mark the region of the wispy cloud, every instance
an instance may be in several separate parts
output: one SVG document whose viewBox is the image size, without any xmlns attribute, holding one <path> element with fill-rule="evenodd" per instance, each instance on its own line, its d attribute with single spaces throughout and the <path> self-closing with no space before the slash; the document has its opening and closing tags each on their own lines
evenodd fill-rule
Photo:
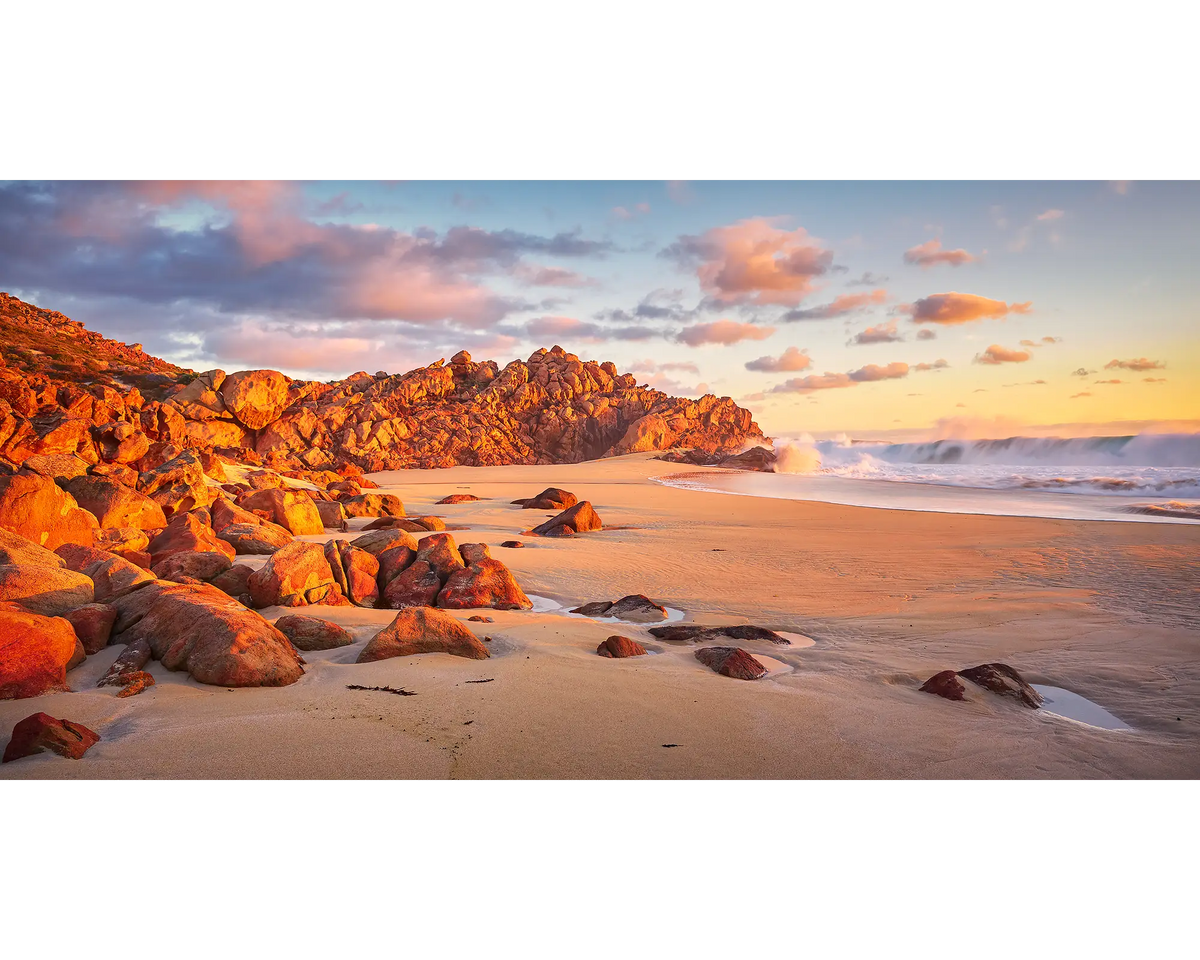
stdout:
<svg viewBox="0 0 1200 960">
<path fill-rule="evenodd" d="M 873 326 L 869 326 L 855 335 L 848 341 L 846 345 L 867 345 L 900 342 L 905 338 L 897 332 L 897 323 L 894 319 Z"/>
<path fill-rule="evenodd" d="M 765 340 L 775 332 L 775 327 L 763 326 L 723 319 L 715 322 L 696 324 L 684 328 L 675 336 L 678 342 L 694 347 L 716 344 L 729 345 L 748 340 Z"/>
<path fill-rule="evenodd" d="M 1151 360 L 1143 357 L 1134 359 L 1123 360 L 1115 359 L 1105 364 L 1105 369 L 1123 369 L 1138 372 L 1143 372 L 1158 369 L 1164 369 L 1166 365 L 1165 361 Z"/>
<path fill-rule="evenodd" d="M 923 268 L 928 268 L 939 265 L 947 265 L 955 267 L 974 262 L 979 259 L 963 248 L 949 249 L 943 249 L 941 241 L 935 238 L 906 250 L 903 256 L 904 262 L 917 265 Z"/>
<path fill-rule="evenodd" d="M 1033 355 L 1029 352 L 1006 348 L 1002 346 L 993 344 L 982 353 L 975 356 L 973 362 L 977 364 L 992 365 L 997 365 L 1005 363 L 1020 363 L 1029 361 Z"/>
<path fill-rule="evenodd" d="M 750 371 L 771 372 L 799 372 L 810 368 L 813 362 L 806 352 L 793 346 L 787 348 L 780 357 L 764 356 L 746 363 L 745 368 Z"/>
<path fill-rule="evenodd" d="M 847 388 L 856 386 L 861 383 L 905 378 L 910 370 L 908 364 L 901 362 L 894 362 L 885 366 L 870 364 L 847 373 L 826 373 L 822 375 L 811 375 L 801 378 L 793 378 L 772 388 L 769 393 L 787 393 L 806 394 L 822 390 Z"/>
<path fill-rule="evenodd" d="M 853 314 L 887 302 L 888 295 L 885 289 L 878 289 L 869 293 L 857 294 L 843 294 L 838 296 L 830 303 L 807 309 L 794 309 L 786 312 L 779 318 L 784 322 L 831 319 Z"/>
</svg>

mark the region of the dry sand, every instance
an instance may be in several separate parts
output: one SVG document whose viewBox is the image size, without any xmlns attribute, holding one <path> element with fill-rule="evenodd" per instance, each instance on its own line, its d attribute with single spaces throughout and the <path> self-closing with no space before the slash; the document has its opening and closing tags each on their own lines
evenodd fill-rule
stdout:
<svg viewBox="0 0 1200 960">
<path fill-rule="evenodd" d="M 647 478 L 693 468 L 635 456 L 576 465 L 410 471 L 373 475 L 385 491 L 401 495 L 409 513 L 443 515 L 459 542 L 487 541 L 528 593 L 567 605 L 641 592 L 704 624 L 749 622 L 814 638 L 811 647 L 739 644 L 772 660 L 768 677 L 749 683 L 718 676 L 693 658 L 693 648 L 654 641 L 643 626 L 595 622 L 562 613 L 474 611 L 496 619 L 467 625 L 490 640 L 493 658 L 479 663 L 439 654 L 354 665 L 363 643 L 394 616 L 392 611 L 314 607 L 298 610 L 349 625 L 359 640 L 353 647 L 307 655 L 307 676 L 290 688 L 233 690 L 205 686 L 151 664 L 158 686 L 124 701 L 94 683 L 123 647 L 110 647 L 68 675 L 75 693 L 0 703 L 0 736 L 36 710 L 88 724 L 104 738 L 78 763 L 45 754 L 0 767 L 0 778 L 336 778 L 427 778 L 1196 777 L 1200 767 L 1200 527 L 1150 523 L 1108 523 L 920 513 L 682 491 L 655 484 Z M 1136 729 L 1101 731 L 988 695 L 957 704 L 917 691 L 930 674 L 990 661 L 1008 662 L 1032 682 L 1061 686 L 1093 700 Z M 508 504 L 554 484 L 591 501 L 610 529 L 572 539 L 546 540 L 520 535 L 549 515 Z M 641 640 L 653 655 L 622 662 L 596 656 L 596 644 L 617 631 Z M 402 686 L 416 696 L 348 690 L 346 684 Z M 491 500 L 433 507 L 446 494 L 468 492 Z M 527 542 L 523 551 L 497 547 L 515 536 Z"/>
</svg>

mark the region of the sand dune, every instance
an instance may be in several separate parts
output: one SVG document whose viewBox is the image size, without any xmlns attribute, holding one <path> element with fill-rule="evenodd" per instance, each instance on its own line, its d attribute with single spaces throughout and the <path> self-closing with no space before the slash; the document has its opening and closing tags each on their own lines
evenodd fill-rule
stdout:
<svg viewBox="0 0 1200 960">
<path fill-rule="evenodd" d="M 76 693 L 0 703 L 0 729 L 38 710 L 88 724 L 104 738 L 78 763 L 45 754 L 3 766 L 0 778 L 77 777 L 550 777 L 687 778 L 870 777 L 1192 777 L 1200 775 L 1200 617 L 1194 589 L 1200 575 L 1200 531 L 1196 527 L 916 513 L 682 491 L 651 483 L 648 477 L 695 469 L 636 456 L 573 465 L 406 471 L 372 476 L 410 512 L 442 515 L 460 542 L 487 541 L 527 592 L 569 606 L 641 592 L 704 624 L 753 623 L 814 638 L 812 647 L 739 644 L 774 661 L 769 676 L 752 684 L 719 676 L 695 660 L 692 647 L 657 641 L 643 625 L 594 622 L 556 612 L 484 611 L 495 623 L 467 623 L 493 650 L 486 662 L 430 655 L 355 665 L 358 651 L 395 612 L 316 607 L 299 610 L 351 627 L 356 645 L 307 655 L 307 676 L 290 688 L 230 690 L 205 686 L 151 664 L 158 686 L 125 701 L 93 684 L 123 647 L 108 648 L 68 675 Z M 1031 682 L 1062 687 L 1093 700 L 1133 727 L 1133 731 L 1101 731 L 993 698 L 955 704 L 916 690 L 933 672 L 990 661 L 1010 662 Z M 509 504 L 554 484 L 591 501 L 609 529 L 563 541 L 520 536 L 549 515 Z M 641 641 L 652 655 L 625 661 L 597 657 L 596 644 L 617 631 Z M 415 697 L 345 689 L 348 684 L 405 688 Z M 434 507 L 447 494 L 467 492 L 492 499 Z M 515 536 L 527 542 L 523 551 L 497 547 Z"/>
</svg>

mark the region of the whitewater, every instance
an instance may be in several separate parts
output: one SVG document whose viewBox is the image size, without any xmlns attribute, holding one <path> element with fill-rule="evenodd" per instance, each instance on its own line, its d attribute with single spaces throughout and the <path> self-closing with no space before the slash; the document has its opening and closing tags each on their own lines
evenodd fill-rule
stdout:
<svg viewBox="0 0 1200 960">
<path fill-rule="evenodd" d="M 661 478 L 671 486 L 717 492 L 903 509 L 1098 520 L 1200 521 L 1200 434 L 1143 434 L 1126 436 L 1052 438 L 944 439 L 915 443 L 891 443 L 840 438 L 818 441 L 806 436 L 777 440 L 775 473 L 713 472 Z"/>
</svg>

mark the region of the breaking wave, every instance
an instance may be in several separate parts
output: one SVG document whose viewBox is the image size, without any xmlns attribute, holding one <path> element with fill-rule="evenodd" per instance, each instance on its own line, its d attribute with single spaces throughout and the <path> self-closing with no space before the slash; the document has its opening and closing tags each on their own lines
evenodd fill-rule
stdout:
<svg viewBox="0 0 1200 960">
<path fill-rule="evenodd" d="M 846 437 L 819 442 L 807 437 L 776 442 L 777 472 L 998 489 L 1017 489 L 1124 496 L 1181 498 L 1200 496 L 1200 433 L 1099 437 L 1061 438 L 1014 437 L 994 440 L 945 439 L 921 443 L 889 443 L 852 440 Z"/>
</svg>

